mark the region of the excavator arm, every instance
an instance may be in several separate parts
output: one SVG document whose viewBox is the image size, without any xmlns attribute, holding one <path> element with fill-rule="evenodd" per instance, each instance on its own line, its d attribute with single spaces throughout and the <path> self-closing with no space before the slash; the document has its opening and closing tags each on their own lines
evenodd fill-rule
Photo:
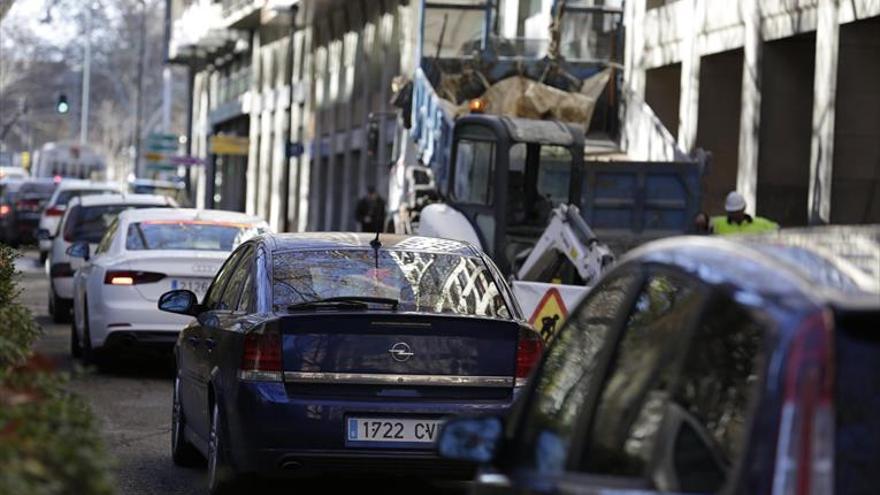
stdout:
<svg viewBox="0 0 880 495">
<path fill-rule="evenodd" d="M 561 257 L 567 257 L 587 286 L 592 286 L 599 277 L 614 261 L 614 257 L 608 247 L 601 243 L 583 219 L 577 206 L 573 205 L 561 205 L 552 211 L 550 222 L 538 241 L 529 253 L 517 272 L 517 280 L 527 281 L 550 282 L 550 280 L 543 280 L 557 265 Z"/>
</svg>

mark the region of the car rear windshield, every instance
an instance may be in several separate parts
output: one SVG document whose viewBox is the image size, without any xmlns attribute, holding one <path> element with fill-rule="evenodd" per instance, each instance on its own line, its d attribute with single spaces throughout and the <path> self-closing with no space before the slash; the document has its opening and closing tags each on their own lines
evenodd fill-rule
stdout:
<svg viewBox="0 0 880 495">
<path fill-rule="evenodd" d="M 64 226 L 64 239 L 69 242 L 84 241 L 91 243 L 98 243 L 114 219 L 124 210 L 146 208 L 164 207 L 164 205 L 146 205 L 115 204 L 111 205 L 89 206 L 76 206 L 70 212 Z"/>
<path fill-rule="evenodd" d="M 880 484 L 880 418 L 877 413 L 880 409 L 880 330 L 877 324 L 880 319 L 880 311 L 843 314 L 838 317 L 835 343 L 837 370 L 835 381 L 836 432 L 835 463 L 836 493 L 849 495 L 874 494 Z"/>
<path fill-rule="evenodd" d="M 115 194 L 119 191 L 112 189 L 68 189 L 60 192 L 59 193 L 55 203 L 56 206 L 60 206 L 67 205 L 72 198 L 76 197 L 80 197 L 105 194 Z"/>
<path fill-rule="evenodd" d="M 130 224 L 127 231 L 126 250 L 195 250 L 218 251 L 232 251 L 237 245 L 251 237 L 260 233 L 253 225 L 243 224 L 196 221 L 147 221 Z"/>
<path fill-rule="evenodd" d="M 29 194 L 50 196 L 54 191 L 58 184 L 51 182 L 26 182 L 21 185 L 18 193 L 25 194 Z"/>
<path fill-rule="evenodd" d="M 274 254 L 273 273 L 273 294 L 275 309 L 282 310 L 291 305 L 330 298 L 348 296 L 390 298 L 400 301 L 397 310 L 510 318 L 510 312 L 498 286 L 483 261 L 478 258 L 458 255 L 389 250 L 349 250 L 283 252 Z"/>
</svg>

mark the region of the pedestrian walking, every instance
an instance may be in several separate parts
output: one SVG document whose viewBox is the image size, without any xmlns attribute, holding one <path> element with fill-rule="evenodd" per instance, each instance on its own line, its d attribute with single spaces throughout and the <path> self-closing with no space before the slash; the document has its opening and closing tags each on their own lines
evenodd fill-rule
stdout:
<svg viewBox="0 0 880 495">
<path fill-rule="evenodd" d="M 736 191 L 732 191 L 727 196 L 725 202 L 726 216 L 714 216 L 711 220 L 711 228 L 713 233 L 719 235 L 724 235 L 744 233 L 757 233 L 775 231 L 779 229 L 779 225 L 771 220 L 761 217 L 748 215 L 745 211 L 747 205 L 743 196 Z"/>
<path fill-rule="evenodd" d="M 374 186 L 367 187 L 367 195 L 359 200 L 356 207 L 356 219 L 360 226 L 362 232 L 379 232 L 384 230 L 385 208 L 385 201 L 377 192 Z"/>
</svg>

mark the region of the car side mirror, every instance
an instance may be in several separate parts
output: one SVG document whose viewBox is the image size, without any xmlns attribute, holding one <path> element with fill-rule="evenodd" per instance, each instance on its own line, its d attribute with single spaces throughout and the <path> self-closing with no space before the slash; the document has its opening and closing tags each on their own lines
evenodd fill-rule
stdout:
<svg viewBox="0 0 880 495">
<path fill-rule="evenodd" d="M 490 463 L 494 460 L 503 435 L 503 422 L 499 417 L 491 416 L 484 417 L 469 417 L 451 419 L 444 425 L 439 437 L 437 447 L 440 456 L 449 459 L 484 464 Z"/>
<path fill-rule="evenodd" d="M 202 311 L 201 305 L 198 302 L 197 296 L 192 292 L 188 290 L 173 290 L 163 294 L 159 299 L 158 304 L 158 308 L 163 311 L 167 312 L 192 316 L 198 316 Z"/>
<path fill-rule="evenodd" d="M 39 229 L 36 234 L 37 241 L 38 240 L 49 240 L 53 239 L 53 237 L 47 229 Z"/>
<path fill-rule="evenodd" d="M 73 258 L 81 258 L 88 262 L 90 255 L 90 247 L 88 242 L 84 241 L 77 241 L 72 244 L 67 248 L 66 253 L 69 256 Z"/>
</svg>

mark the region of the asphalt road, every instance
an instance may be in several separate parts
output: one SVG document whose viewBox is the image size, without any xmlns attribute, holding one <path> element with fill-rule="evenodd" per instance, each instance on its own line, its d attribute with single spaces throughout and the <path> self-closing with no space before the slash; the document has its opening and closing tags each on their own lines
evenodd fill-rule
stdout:
<svg viewBox="0 0 880 495">
<path fill-rule="evenodd" d="M 119 494 L 193 495 L 207 493 L 205 469 L 188 469 L 175 466 L 170 459 L 170 426 L 173 361 L 153 357 L 129 358 L 101 372 L 82 369 L 69 355 L 69 324 L 54 324 L 47 312 L 48 279 L 43 267 L 39 266 L 36 253 L 31 251 L 17 261 L 21 273 L 22 300 L 32 311 L 44 333 L 35 350 L 53 359 L 60 370 L 72 373 L 71 390 L 87 400 L 98 419 L 106 445 L 115 461 L 115 476 Z M 459 483 L 440 483 L 404 478 L 345 480 L 330 476 L 318 479 L 263 482 L 260 487 L 250 486 L 246 493 L 276 493 L 351 493 L 355 491 L 428 495 L 466 492 L 466 485 Z"/>
</svg>

